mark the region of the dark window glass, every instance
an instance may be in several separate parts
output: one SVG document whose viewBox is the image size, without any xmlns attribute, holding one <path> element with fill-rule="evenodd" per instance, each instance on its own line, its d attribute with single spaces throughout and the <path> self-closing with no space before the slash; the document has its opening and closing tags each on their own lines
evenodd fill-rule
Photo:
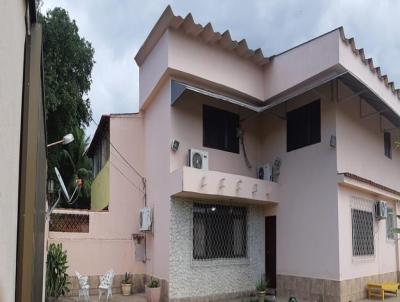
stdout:
<svg viewBox="0 0 400 302">
<path fill-rule="evenodd" d="M 204 105 L 203 106 L 203 146 L 230 152 L 239 153 L 239 140 L 237 134 L 237 130 L 239 127 L 239 116 L 236 114 L 227 111 Z"/>
<path fill-rule="evenodd" d="M 385 131 L 384 134 L 384 152 L 385 156 L 391 159 L 392 158 L 391 141 L 391 133 Z"/>
<path fill-rule="evenodd" d="M 247 209 L 243 207 L 203 204 L 195 203 L 193 207 L 193 258 L 198 260 L 202 259 L 233 258 L 246 257 L 247 249 Z"/>
<path fill-rule="evenodd" d="M 313 144 L 321 142 L 321 128 L 320 105 L 320 101 L 318 100 L 304 106 L 294 110 L 287 113 L 287 152 L 294 150 Z"/>
<path fill-rule="evenodd" d="M 373 216 L 372 212 L 355 209 L 351 209 L 352 217 L 352 238 L 353 256 L 369 256 L 374 255 L 374 244 L 373 221 Z"/>
</svg>

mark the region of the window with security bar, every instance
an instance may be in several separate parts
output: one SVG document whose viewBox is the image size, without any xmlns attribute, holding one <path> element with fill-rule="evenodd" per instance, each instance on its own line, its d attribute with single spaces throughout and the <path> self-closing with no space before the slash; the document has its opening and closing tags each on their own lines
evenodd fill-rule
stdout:
<svg viewBox="0 0 400 302">
<path fill-rule="evenodd" d="M 374 243 L 373 220 L 373 212 L 357 209 L 351 209 L 352 219 L 352 238 L 353 256 L 374 256 Z"/>
<path fill-rule="evenodd" d="M 396 226 L 396 216 L 394 212 L 394 209 L 390 207 L 387 208 L 386 228 L 387 239 L 393 240 L 395 239 L 395 235 L 393 231 L 393 230 Z"/>
<path fill-rule="evenodd" d="M 220 205 L 195 203 L 193 206 L 193 259 L 200 260 L 228 258 L 239 258 L 247 256 L 247 208 L 243 207 Z"/>
</svg>

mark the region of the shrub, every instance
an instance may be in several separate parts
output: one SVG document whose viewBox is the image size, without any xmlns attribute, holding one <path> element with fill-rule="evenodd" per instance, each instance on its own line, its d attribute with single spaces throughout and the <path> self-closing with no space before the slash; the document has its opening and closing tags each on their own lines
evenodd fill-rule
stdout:
<svg viewBox="0 0 400 302">
<path fill-rule="evenodd" d="M 156 279 L 150 278 L 152 279 L 148 282 L 147 287 L 150 288 L 158 288 L 159 286 L 159 281 Z"/>
<path fill-rule="evenodd" d="M 47 256 L 46 284 L 46 297 L 50 297 L 57 298 L 69 292 L 68 286 L 69 282 L 67 281 L 68 275 L 66 271 L 68 267 L 67 262 L 67 252 L 62 249 L 62 244 L 57 244 L 51 243 L 49 249 Z"/>
</svg>

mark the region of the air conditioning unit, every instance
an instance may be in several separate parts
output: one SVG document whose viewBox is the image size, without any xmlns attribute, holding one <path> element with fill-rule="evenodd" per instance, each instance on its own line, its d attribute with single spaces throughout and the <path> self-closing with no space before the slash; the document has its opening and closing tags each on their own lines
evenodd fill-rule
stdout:
<svg viewBox="0 0 400 302">
<path fill-rule="evenodd" d="M 387 217 L 387 203 L 384 201 L 383 201 L 380 200 L 375 202 L 375 218 L 378 220 L 386 219 Z"/>
<path fill-rule="evenodd" d="M 266 164 L 262 166 L 260 166 L 257 170 L 257 177 L 260 179 L 271 181 L 272 175 L 272 168 L 270 164 Z"/>
<path fill-rule="evenodd" d="M 140 209 L 140 213 L 139 222 L 140 223 L 139 230 L 143 232 L 147 232 L 152 230 L 152 209 L 147 207 L 145 208 Z"/>
<path fill-rule="evenodd" d="M 193 148 L 188 150 L 188 166 L 191 167 L 204 170 L 208 170 L 208 152 L 203 150 L 193 149 Z"/>
</svg>

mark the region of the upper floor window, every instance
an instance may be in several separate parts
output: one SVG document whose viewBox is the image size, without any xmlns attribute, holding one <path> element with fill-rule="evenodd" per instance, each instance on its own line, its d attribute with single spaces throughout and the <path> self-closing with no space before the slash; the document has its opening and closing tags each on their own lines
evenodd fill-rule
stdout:
<svg viewBox="0 0 400 302">
<path fill-rule="evenodd" d="M 321 121 L 320 104 L 320 100 L 318 100 L 297 109 L 291 111 L 287 113 L 287 152 L 294 150 L 310 145 L 321 142 Z"/>
<path fill-rule="evenodd" d="M 203 146 L 230 152 L 239 153 L 239 140 L 237 133 L 239 126 L 239 116 L 236 114 L 230 112 L 205 105 L 203 105 Z"/>
<path fill-rule="evenodd" d="M 246 257 L 247 253 L 247 208 L 243 207 L 211 204 L 205 204 L 195 203 L 193 207 L 193 259 L 198 260 L 205 259 L 228 258 L 235 258 Z"/>
<path fill-rule="evenodd" d="M 384 152 L 385 156 L 391 159 L 392 157 L 391 140 L 391 133 L 386 131 L 384 133 Z"/>
</svg>

